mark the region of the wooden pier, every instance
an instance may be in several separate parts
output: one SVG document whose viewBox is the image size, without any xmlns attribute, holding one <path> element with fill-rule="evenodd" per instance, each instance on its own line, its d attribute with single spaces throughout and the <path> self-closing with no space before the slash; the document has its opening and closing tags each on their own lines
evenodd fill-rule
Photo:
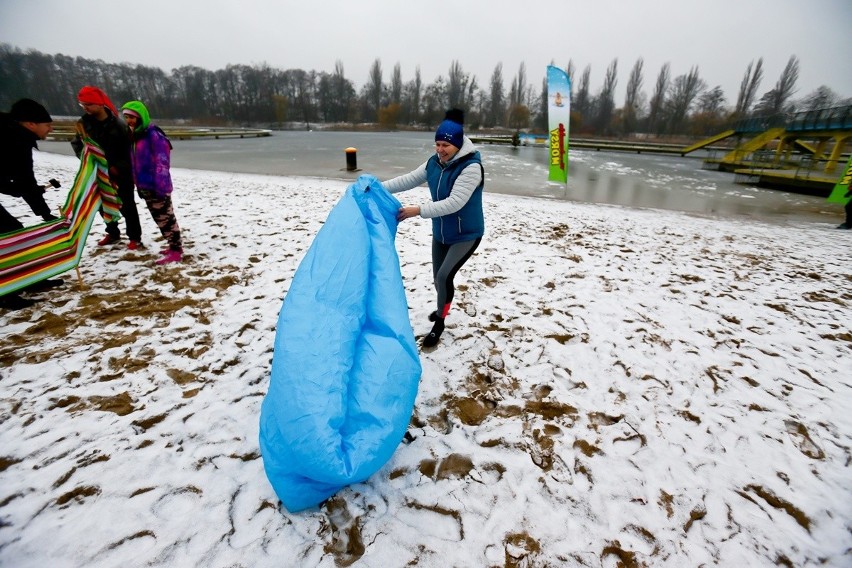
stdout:
<svg viewBox="0 0 852 568">
<path fill-rule="evenodd" d="M 636 142 L 572 138 L 568 141 L 572 149 L 578 148 L 599 151 L 615 151 L 641 154 L 646 153 L 664 154 L 684 156 L 698 149 L 717 150 L 726 150 L 722 148 L 711 147 L 707 144 L 699 144 L 686 147 L 678 144 L 664 143 Z M 515 136 L 509 135 L 479 136 L 473 135 L 469 138 L 476 144 L 497 144 L 519 146 L 548 147 L 548 140 L 546 136 L 525 135 Z M 711 142 L 716 142 L 722 138 L 714 138 Z"/>
<path fill-rule="evenodd" d="M 820 197 L 828 197 L 837 182 L 837 176 L 830 176 L 818 170 L 804 168 L 788 169 L 757 167 L 749 167 L 733 169 L 735 183 L 752 185 L 769 188 L 780 189 L 791 192 Z"/>
<path fill-rule="evenodd" d="M 216 139 L 225 138 L 247 138 L 271 136 L 273 131 L 265 129 L 237 128 L 167 126 L 160 126 L 171 140 L 186 140 L 210 138 Z M 47 140 L 62 141 L 71 141 L 75 135 L 75 123 L 55 122 L 53 131 L 47 136 Z"/>
</svg>

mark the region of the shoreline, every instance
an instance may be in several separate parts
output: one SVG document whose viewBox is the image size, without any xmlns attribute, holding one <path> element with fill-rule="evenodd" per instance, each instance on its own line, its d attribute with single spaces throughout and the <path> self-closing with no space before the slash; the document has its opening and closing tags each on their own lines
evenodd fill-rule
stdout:
<svg viewBox="0 0 852 568">
<path fill-rule="evenodd" d="M 718 189 L 723 194 L 711 210 L 704 210 L 691 202 L 690 193 L 681 194 L 674 190 L 669 197 L 656 194 L 660 191 L 653 186 L 644 188 L 649 198 L 642 198 L 640 190 L 637 204 L 607 202 L 615 197 L 611 190 L 601 193 L 594 189 L 594 184 L 615 184 L 628 185 L 630 180 L 621 182 L 617 171 L 597 171 L 581 160 L 586 158 L 581 155 L 574 167 L 574 176 L 569 186 L 545 181 L 531 187 L 515 183 L 518 174 L 510 170 L 507 177 L 495 184 L 493 174 L 486 173 L 490 180 L 486 185 L 486 193 L 532 197 L 557 202 L 584 204 L 610 204 L 630 208 L 680 212 L 707 218 L 722 219 L 733 217 L 751 221 L 760 220 L 782 226 L 794 226 L 800 223 L 810 223 L 834 227 L 843 221 L 843 208 L 824 200 L 787 192 L 733 185 L 728 189 Z M 352 183 L 362 173 L 371 173 L 382 179 L 388 179 L 420 164 L 418 155 L 399 166 L 391 168 L 385 162 L 372 157 L 368 151 L 362 152 L 361 169 L 355 172 L 345 171 L 342 150 L 339 162 L 328 168 L 328 163 L 301 166 L 275 160 L 270 156 L 269 161 L 241 162 L 238 154 L 233 158 L 223 159 L 221 151 L 211 154 L 215 159 L 192 155 L 206 142 L 184 142 L 173 154 L 173 167 L 194 171 L 307 178 L 317 180 L 330 179 Z M 73 152 L 67 143 L 57 142 L 45 145 L 41 152 L 58 155 L 73 156 Z M 769 210 L 762 210 L 749 202 L 757 198 L 765 203 Z M 630 200 L 637 200 L 636 189 L 622 186 L 622 191 L 629 190 Z M 207 160 L 202 166 L 185 163 L 200 158 Z M 298 173 L 280 172 L 275 169 L 296 169 Z M 323 173 L 305 173 L 312 169 L 325 169 Z M 371 164 L 377 166 L 376 171 L 368 171 Z M 547 176 L 543 169 L 535 175 Z M 502 160 L 500 153 L 491 158 Z M 679 183 L 675 178 L 669 184 Z"/>
</svg>

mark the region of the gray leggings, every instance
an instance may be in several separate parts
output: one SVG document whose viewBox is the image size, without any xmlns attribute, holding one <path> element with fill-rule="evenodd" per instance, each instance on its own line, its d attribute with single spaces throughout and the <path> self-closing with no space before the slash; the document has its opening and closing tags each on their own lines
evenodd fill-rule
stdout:
<svg viewBox="0 0 852 568">
<path fill-rule="evenodd" d="M 454 293 L 453 279 L 459 269 L 473 254 L 481 241 L 481 237 L 475 240 L 456 243 L 450 245 L 444 244 L 433 238 L 432 245 L 432 258 L 434 282 L 437 293 L 437 315 L 441 318 L 445 318 L 450 308 Z"/>
</svg>

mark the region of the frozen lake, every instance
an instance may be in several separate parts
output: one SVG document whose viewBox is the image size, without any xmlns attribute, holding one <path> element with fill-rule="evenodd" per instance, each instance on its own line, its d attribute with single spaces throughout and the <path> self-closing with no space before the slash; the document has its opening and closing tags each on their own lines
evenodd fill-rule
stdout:
<svg viewBox="0 0 852 568">
<path fill-rule="evenodd" d="M 542 147 L 516 147 L 484 144 L 479 145 L 486 171 L 486 191 L 544 198 L 681 211 L 703 215 L 752 217 L 777 222 L 822 222 L 835 224 L 842 221 L 842 206 L 828 203 L 822 198 L 736 184 L 732 173 L 701 170 L 702 156 L 677 156 L 572 150 L 569 156 L 569 180 L 567 185 L 547 181 L 547 149 Z M 379 133 L 307 131 L 275 131 L 272 136 L 261 138 L 175 140 L 172 165 L 182 168 L 249 173 L 353 179 L 363 172 L 385 179 L 410 171 L 426 160 L 433 150 L 433 134 L 424 132 Z M 43 151 L 72 154 L 68 142 L 43 141 L 39 145 Z M 358 172 L 345 172 L 347 147 L 356 147 Z"/>
</svg>

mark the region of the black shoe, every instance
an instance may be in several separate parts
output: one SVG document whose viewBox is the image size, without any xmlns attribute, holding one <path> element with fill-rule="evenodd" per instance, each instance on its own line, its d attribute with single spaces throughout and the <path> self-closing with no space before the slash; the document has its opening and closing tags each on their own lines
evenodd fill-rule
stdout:
<svg viewBox="0 0 852 568">
<path fill-rule="evenodd" d="M 45 290 L 60 286 L 64 284 L 64 279 L 47 279 L 31 284 L 20 290 L 26 292 L 36 292 Z"/>
<path fill-rule="evenodd" d="M 52 221 L 58 219 L 58 217 L 52 214 L 47 213 L 49 214 L 42 215 L 43 220 L 46 222 Z"/>
<path fill-rule="evenodd" d="M 422 343 L 424 347 L 433 347 L 437 344 L 444 329 L 444 318 L 437 318 L 430 333 L 424 338 Z"/>
<path fill-rule="evenodd" d="M 840 229 L 845 229 L 847 230 L 852 229 L 852 224 L 846 223 L 842 223 L 835 228 Z"/>
<path fill-rule="evenodd" d="M 33 306 L 36 302 L 33 300 L 20 297 L 16 292 L 2 297 L 0 297 L 0 308 L 4 308 L 8 310 L 17 310 Z"/>
</svg>

